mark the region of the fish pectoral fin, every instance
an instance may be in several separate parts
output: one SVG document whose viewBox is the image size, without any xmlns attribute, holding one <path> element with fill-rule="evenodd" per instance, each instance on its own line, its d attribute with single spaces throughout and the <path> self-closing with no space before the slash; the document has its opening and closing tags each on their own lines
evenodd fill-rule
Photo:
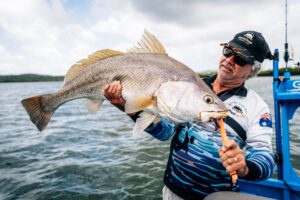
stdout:
<svg viewBox="0 0 300 200">
<path fill-rule="evenodd" d="M 133 129 L 133 136 L 137 136 L 138 134 L 143 132 L 152 122 L 156 122 L 158 117 L 154 115 L 151 113 L 150 113 L 143 111 L 144 112 L 140 113 L 139 118 L 137 118 L 136 122 Z"/>
<path fill-rule="evenodd" d="M 102 103 L 104 99 L 98 100 L 90 99 L 86 99 L 86 105 L 89 111 L 89 112 L 94 113 L 95 113 L 99 110 Z"/>
<path fill-rule="evenodd" d="M 134 99 L 132 100 L 126 100 L 125 108 L 125 112 L 128 113 L 134 113 L 145 109 L 151 106 L 156 105 L 156 99 L 154 97 L 150 97 L 141 96 L 137 97 L 132 97 L 128 99 Z"/>
</svg>

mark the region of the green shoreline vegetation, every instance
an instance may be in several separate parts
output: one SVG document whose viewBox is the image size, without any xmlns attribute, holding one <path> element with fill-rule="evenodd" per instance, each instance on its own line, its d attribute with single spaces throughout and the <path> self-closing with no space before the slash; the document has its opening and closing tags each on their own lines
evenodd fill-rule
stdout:
<svg viewBox="0 0 300 200">
<path fill-rule="evenodd" d="M 23 74 L 19 75 L 0 75 L 0 83 L 11 82 L 35 82 L 52 81 L 63 81 L 64 77 L 65 76 L 52 76 L 48 75 L 30 74 Z"/>
<path fill-rule="evenodd" d="M 52 76 L 48 75 L 30 74 L 23 74 L 19 75 L 0 75 L 0 83 L 11 82 L 34 82 L 53 81 L 63 81 L 64 77 L 65 76 Z M 262 71 L 257 75 L 259 76 L 272 76 L 273 74 L 273 70 L 269 69 L 271 70 L 266 70 Z M 288 71 L 291 72 L 292 75 L 300 75 L 300 68 L 298 67 L 294 67 L 296 68 L 288 68 Z M 216 74 L 215 70 L 210 72 L 200 72 L 198 73 L 200 77 L 205 77 L 210 76 Z M 280 68 L 279 71 L 280 75 L 283 75 L 285 68 Z"/>
<path fill-rule="evenodd" d="M 273 70 L 271 69 L 267 69 L 269 70 L 264 70 L 260 72 L 257 76 L 260 77 L 269 76 L 273 76 Z M 289 67 L 287 68 L 288 70 L 291 74 L 292 75 L 300 75 L 300 67 Z M 216 72 L 212 71 L 210 72 L 202 72 L 198 73 L 200 77 L 206 77 L 211 76 L 216 74 Z M 285 68 L 280 68 L 279 71 L 279 75 L 282 76 L 283 76 L 283 75 L 286 70 Z"/>
</svg>

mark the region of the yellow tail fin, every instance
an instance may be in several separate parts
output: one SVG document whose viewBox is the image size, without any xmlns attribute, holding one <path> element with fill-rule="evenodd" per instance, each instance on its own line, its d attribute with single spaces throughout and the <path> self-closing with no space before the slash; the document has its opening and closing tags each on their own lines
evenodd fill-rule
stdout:
<svg viewBox="0 0 300 200">
<path fill-rule="evenodd" d="M 22 100 L 21 102 L 23 106 L 29 115 L 30 116 L 30 120 L 35 124 L 39 131 L 42 131 L 47 125 L 49 121 L 52 116 L 53 112 L 49 111 L 43 111 L 41 101 L 41 97 L 43 96 L 35 96 L 30 98 Z"/>
</svg>

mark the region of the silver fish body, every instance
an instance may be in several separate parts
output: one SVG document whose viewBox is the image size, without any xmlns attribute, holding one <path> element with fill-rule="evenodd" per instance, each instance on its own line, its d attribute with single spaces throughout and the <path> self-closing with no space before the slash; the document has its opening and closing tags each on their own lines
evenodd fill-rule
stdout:
<svg viewBox="0 0 300 200">
<path fill-rule="evenodd" d="M 101 103 L 106 99 L 103 95 L 104 87 L 108 84 L 116 80 L 120 81 L 122 85 L 122 97 L 126 100 L 125 109 L 125 113 L 134 113 L 139 111 L 143 111 L 140 118 L 136 122 L 133 132 L 137 133 L 142 131 L 150 124 L 164 117 L 176 123 L 192 121 L 203 121 L 211 118 L 222 117 L 227 114 L 227 109 L 223 102 L 219 99 L 194 71 L 183 64 L 170 57 L 162 51 L 162 47 L 151 34 L 147 33 L 145 37 L 148 42 L 143 47 L 136 50 L 143 52 L 134 52 L 124 53 L 111 50 L 103 50 L 94 54 L 87 59 L 83 60 L 71 67 L 65 78 L 65 85 L 59 90 L 51 94 L 42 95 L 29 98 L 21 101 L 30 116 L 32 122 L 37 126 L 40 131 L 45 128 L 53 113 L 63 104 L 71 100 L 82 98 L 87 98 L 89 102 L 89 108 L 94 111 L 99 110 Z"/>
</svg>

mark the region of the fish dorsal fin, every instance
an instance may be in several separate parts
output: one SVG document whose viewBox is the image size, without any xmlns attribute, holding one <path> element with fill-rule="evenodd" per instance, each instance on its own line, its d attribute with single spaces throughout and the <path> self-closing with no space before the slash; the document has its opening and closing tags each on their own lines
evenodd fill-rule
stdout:
<svg viewBox="0 0 300 200">
<path fill-rule="evenodd" d="M 132 48 L 126 51 L 129 53 L 152 53 L 163 54 L 167 55 L 167 54 L 164 48 L 157 38 L 153 35 L 148 32 L 149 31 L 144 30 L 144 33 L 142 38 L 140 42 L 138 42 L 138 46 Z"/>
<path fill-rule="evenodd" d="M 87 59 L 83 59 L 78 62 L 75 64 L 70 68 L 65 76 L 64 82 L 66 83 L 70 80 L 76 75 L 83 69 L 89 65 L 101 60 L 111 57 L 123 54 L 123 52 L 113 50 L 109 49 L 102 49 L 104 50 L 100 50 L 91 55 L 89 55 Z"/>
</svg>

